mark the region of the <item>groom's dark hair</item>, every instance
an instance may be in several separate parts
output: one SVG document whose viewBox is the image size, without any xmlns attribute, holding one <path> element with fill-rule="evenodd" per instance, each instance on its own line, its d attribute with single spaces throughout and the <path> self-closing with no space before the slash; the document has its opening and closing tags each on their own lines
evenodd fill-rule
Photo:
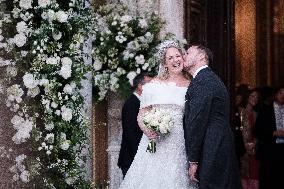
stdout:
<svg viewBox="0 0 284 189">
<path fill-rule="evenodd" d="M 213 55 L 212 51 L 208 48 L 200 44 L 196 45 L 193 46 L 195 46 L 205 54 L 208 62 L 209 64 L 213 62 Z"/>
</svg>

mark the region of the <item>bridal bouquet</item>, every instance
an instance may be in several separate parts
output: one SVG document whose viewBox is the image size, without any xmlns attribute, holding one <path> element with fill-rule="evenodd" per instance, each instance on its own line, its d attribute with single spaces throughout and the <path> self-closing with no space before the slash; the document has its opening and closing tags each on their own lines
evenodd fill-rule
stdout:
<svg viewBox="0 0 284 189">
<path fill-rule="evenodd" d="M 146 112 L 142 118 L 142 120 L 146 128 L 157 133 L 158 134 L 158 138 L 165 137 L 170 134 L 170 132 L 174 124 L 172 117 L 170 115 L 170 111 L 160 109 L 156 108 L 152 108 L 151 110 Z M 156 151 L 156 141 L 155 139 L 151 139 L 148 145 L 147 150 L 148 151 L 151 153 L 155 153 Z"/>
</svg>

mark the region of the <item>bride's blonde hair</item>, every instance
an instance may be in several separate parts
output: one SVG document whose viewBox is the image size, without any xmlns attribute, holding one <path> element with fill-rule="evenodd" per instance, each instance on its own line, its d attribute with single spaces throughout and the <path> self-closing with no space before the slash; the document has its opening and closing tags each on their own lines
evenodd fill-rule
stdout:
<svg viewBox="0 0 284 189">
<path fill-rule="evenodd" d="M 180 47 L 179 43 L 177 41 L 171 40 L 167 40 L 163 42 L 158 46 L 157 57 L 159 61 L 159 68 L 157 78 L 162 79 L 160 80 L 165 80 L 169 78 L 169 74 L 167 69 L 165 68 L 166 60 L 166 53 L 169 48 L 176 48 L 180 53 L 182 56 L 184 53 L 184 49 Z M 190 79 L 190 75 L 185 71 L 184 70 L 182 71 L 184 76 L 185 77 L 188 79 Z"/>
</svg>

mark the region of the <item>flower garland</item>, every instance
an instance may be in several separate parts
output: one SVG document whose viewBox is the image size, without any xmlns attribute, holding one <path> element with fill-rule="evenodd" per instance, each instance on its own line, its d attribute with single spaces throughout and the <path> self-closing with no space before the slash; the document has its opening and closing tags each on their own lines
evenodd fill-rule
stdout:
<svg viewBox="0 0 284 189">
<path fill-rule="evenodd" d="M 6 67 L 6 80 L 12 84 L 6 89 L 7 97 L 6 104 L 15 114 L 11 121 L 16 132 L 12 139 L 16 144 L 31 143 L 31 153 L 36 157 L 30 157 L 24 154 L 19 155 L 15 160 L 16 164 L 9 170 L 14 173 L 13 180 L 26 183 L 36 179 L 38 186 L 46 186 L 50 188 L 89 188 L 90 186 L 84 171 L 85 161 L 89 154 L 86 145 L 88 137 L 89 122 L 84 115 L 84 98 L 80 93 L 82 79 L 89 69 L 84 63 L 84 56 L 83 49 L 89 32 L 90 14 L 88 2 L 83 0 L 20 0 L 6 1 L 0 0 L 1 8 L 5 2 L 9 12 L 1 12 L 0 29 L 0 67 Z M 5 88 L 0 87 L 3 93 Z M 23 83 L 17 83 L 20 79 Z"/>
<path fill-rule="evenodd" d="M 160 41 L 159 38 L 159 33 L 164 23 L 160 18 L 158 14 L 154 12 L 148 12 L 142 15 L 130 15 L 127 6 L 120 4 L 108 4 L 100 7 L 94 17 L 94 31 L 93 50 L 92 54 L 94 61 L 93 65 L 94 81 L 94 94 L 98 94 L 95 98 L 99 101 L 105 99 L 107 92 L 111 91 L 115 92 L 119 91 L 123 96 L 127 96 L 131 84 L 135 76 L 143 71 L 151 72 L 155 72 L 157 65 L 154 54 L 155 52 L 155 48 Z"/>
</svg>

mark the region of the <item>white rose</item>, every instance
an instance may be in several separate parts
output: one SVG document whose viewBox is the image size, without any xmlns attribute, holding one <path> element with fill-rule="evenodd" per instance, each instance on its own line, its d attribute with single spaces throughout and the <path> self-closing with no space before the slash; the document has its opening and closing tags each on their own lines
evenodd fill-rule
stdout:
<svg viewBox="0 0 284 189">
<path fill-rule="evenodd" d="M 136 76 L 137 75 L 136 72 L 131 71 L 131 73 L 130 71 L 127 75 L 127 77 L 129 80 L 130 85 L 133 86 L 133 80 Z"/>
<path fill-rule="evenodd" d="M 49 0 L 38 0 L 38 5 L 43 8 L 44 8 L 49 5 L 50 5 L 51 1 Z"/>
<path fill-rule="evenodd" d="M 62 35 L 63 34 L 59 31 L 57 32 L 53 32 L 52 34 L 53 38 L 57 41 L 57 40 L 61 39 Z"/>
<path fill-rule="evenodd" d="M 28 88 L 34 88 L 39 84 L 38 80 L 35 79 L 34 75 L 30 74 L 31 73 L 26 73 L 23 77 L 24 85 Z"/>
<path fill-rule="evenodd" d="M 66 121 L 70 121 L 72 118 L 72 110 L 71 109 L 66 107 L 67 106 L 62 106 L 61 109 L 61 113 L 62 119 Z"/>
<path fill-rule="evenodd" d="M 19 6 L 24 9 L 27 9 L 32 8 L 32 0 L 20 0 L 19 2 Z"/>
<path fill-rule="evenodd" d="M 55 15 L 57 20 L 62 23 L 67 22 L 68 18 L 68 14 L 67 14 L 63 11 L 59 11 L 55 13 L 57 14 Z"/>
<path fill-rule="evenodd" d="M 95 71 L 97 71 L 101 70 L 102 66 L 102 62 L 100 60 L 96 59 L 95 60 L 93 64 L 93 68 L 94 66 Z"/>
<path fill-rule="evenodd" d="M 23 21 L 19 22 L 18 22 L 16 26 L 16 29 L 18 33 L 23 33 L 27 32 L 28 28 L 26 23 Z"/>
<path fill-rule="evenodd" d="M 63 90 L 64 92 L 68 94 L 72 94 L 73 92 L 73 87 L 71 85 L 67 84 L 66 84 Z"/>
<path fill-rule="evenodd" d="M 58 104 L 54 102 L 52 102 L 51 105 L 52 108 L 57 108 L 58 106 Z"/>
<path fill-rule="evenodd" d="M 159 131 L 164 134 L 166 134 L 168 131 L 166 125 L 162 124 L 159 124 Z"/>
<path fill-rule="evenodd" d="M 62 66 L 60 70 L 59 75 L 60 75 L 65 79 L 69 78 L 70 76 L 71 78 L 71 72 L 72 72 L 71 68 L 72 64 L 72 60 L 70 58 L 66 57 L 61 59 L 62 63 Z"/>
<path fill-rule="evenodd" d="M 25 86 L 28 88 L 34 88 L 39 84 L 38 80 L 35 79 L 34 75 L 27 73 L 23 76 L 23 81 Z"/>
<path fill-rule="evenodd" d="M 26 36 L 22 33 L 18 33 L 20 34 L 16 34 L 13 39 L 14 43 L 19 47 L 21 47 L 25 45 L 27 41 L 27 40 Z"/>
<path fill-rule="evenodd" d="M 48 10 L 47 15 L 48 20 L 51 22 L 56 19 L 56 16 L 54 11 L 52 10 Z"/>
</svg>

